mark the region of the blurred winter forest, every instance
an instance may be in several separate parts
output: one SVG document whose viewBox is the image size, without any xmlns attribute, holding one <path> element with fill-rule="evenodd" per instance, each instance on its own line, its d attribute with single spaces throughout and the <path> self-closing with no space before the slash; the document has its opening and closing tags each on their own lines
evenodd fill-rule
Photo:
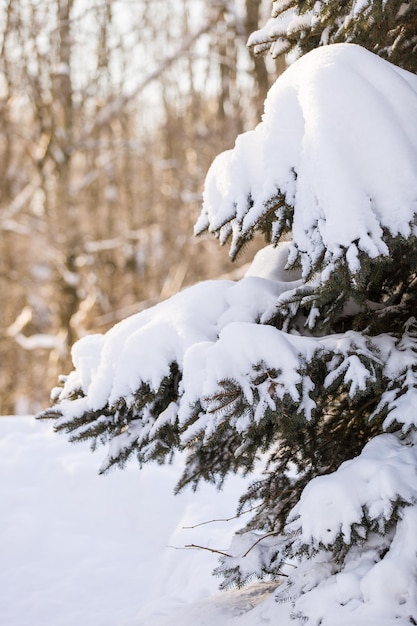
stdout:
<svg viewBox="0 0 417 626">
<path fill-rule="evenodd" d="M 193 225 L 199 212 L 202 187 L 208 167 L 218 153 L 232 146 L 236 135 L 259 122 L 266 91 L 282 69 L 282 61 L 253 57 L 246 46 L 248 35 L 264 22 L 270 11 L 270 0 L 238 0 L 209 2 L 195 0 L 0 0 L 0 414 L 35 412 L 45 406 L 58 375 L 70 371 L 70 346 L 86 333 L 103 332 L 120 319 L 178 291 L 184 285 L 236 270 L 214 238 L 193 238 Z"/>
</svg>

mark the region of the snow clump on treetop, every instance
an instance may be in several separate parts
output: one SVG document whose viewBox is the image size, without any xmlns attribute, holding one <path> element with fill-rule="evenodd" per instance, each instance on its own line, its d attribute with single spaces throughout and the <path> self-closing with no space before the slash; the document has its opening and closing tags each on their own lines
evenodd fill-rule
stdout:
<svg viewBox="0 0 417 626">
<path fill-rule="evenodd" d="M 408 236 L 416 233 L 417 191 L 417 77 L 352 44 L 335 44 L 316 49 L 295 62 L 269 90 L 262 122 L 255 129 L 238 136 L 234 148 L 221 154 L 215 159 L 206 179 L 203 211 L 196 225 L 196 234 L 206 229 L 218 234 L 221 240 L 232 239 L 231 256 L 235 256 L 243 243 L 273 215 L 274 221 L 270 228 L 273 243 L 287 230 L 292 230 L 291 260 L 300 259 L 305 277 L 316 269 L 318 259 L 324 258 L 324 280 L 334 269 L 336 263 L 346 262 L 351 273 L 359 271 L 358 253 L 363 252 L 372 258 L 389 253 L 384 234 Z"/>
</svg>

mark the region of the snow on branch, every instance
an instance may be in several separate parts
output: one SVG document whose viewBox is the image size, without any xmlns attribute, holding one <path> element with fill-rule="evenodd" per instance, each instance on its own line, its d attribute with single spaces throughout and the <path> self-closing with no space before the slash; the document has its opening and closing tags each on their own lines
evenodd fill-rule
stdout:
<svg viewBox="0 0 417 626">
<path fill-rule="evenodd" d="M 395 503 L 399 501 L 411 504 L 417 503 L 417 446 L 402 442 L 395 434 L 382 434 L 372 439 L 365 447 L 359 456 L 342 464 L 336 472 L 315 478 L 307 485 L 298 503 L 290 515 L 288 530 L 292 532 L 300 531 L 300 540 L 312 548 L 322 545 L 326 546 L 333 545 L 340 533 L 345 543 L 350 545 L 352 528 L 359 532 L 361 525 L 365 528 L 375 522 L 377 531 L 383 532 L 385 523 L 391 519 Z"/>
<path fill-rule="evenodd" d="M 417 76 L 395 66 L 354 44 L 336 44 L 316 49 L 295 62 L 277 81 L 269 91 L 262 122 L 253 130 L 238 137 L 234 148 L 218 156 L 207 175 L 202 213 L 194 230 L 198 234 L 207 229 L 217 234 L 223 243 L 231 238 L 231 257 L 236 255 L 244 243 L 259 229 L 275 244 L 284 232 L 292 230 L 291 262 L 297 259 L 302 263 L 304 277 L 326 266 L 321 280 L 326 281 L 337 266 L 344 263 L 353 275 L 360 270 L 360 254 L 375 258 L 389 253 L 387 237 L 401 236 L 405 238 L 416 235 L 417 180 Z"/>
<path fill-rule="evenodd" d="M 152 458 L 162 459 L 172 448 L 194 446 L 197 438 L 203 446 L 217 437 L 219 427 L 231 428 L 238 443 L 234 450 L 236 459 L 246 452 L 245 445 L 241 445 L 249 431 L 255 433 L 273 414 L 290 413 L 308 421 L 312 420 L 316 406 L 314 398 L 318 388 L 328 389 L 331 396 L 341 385 L 347 390 L 358 389 L 367 394 L 375 381 L 375 368 L 380 367 L 378 347 L 353 331 L 342 336 L 306 337 L 281 331 L 267 323 L 280 296 L 297 281 L 274 280 L 250 275 L 236 283 L 229 281 L 209 281 L 198 284 L 151 308 L 128 318 L 103 335 L 94 335 L 80 339 L 72 349 L 74 370 L 54 393 L 57 404 L 40 416 L 56 418 L 56 429 L 68 432 L 71 440 L 89 439 L 108 444 L 108 455 L 102 466 L 103 472 L 116 463 L 122 465 L 134 452 L 143 463 Z M 280 247 L 269 250 L 270 276 L 284 276 L 282 265 L 286 256 Z M 324 367 L 319 379 L 312 381 L 309 371 L 319 354 Z M 272 251 L 280 261 L 274 271 L 271 262 Z M 249 275 L 258 266 L 256 258 Z"/>
</svg>

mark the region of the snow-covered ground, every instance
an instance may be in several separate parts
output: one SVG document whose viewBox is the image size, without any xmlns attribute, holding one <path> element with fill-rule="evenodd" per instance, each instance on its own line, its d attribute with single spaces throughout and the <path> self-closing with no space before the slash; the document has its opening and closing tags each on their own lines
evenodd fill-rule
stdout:
<svg viewBox="0 0 417 626">
<path fill-rule="evenodd" d="M 124 471 L 116 470 L 104 477 L 97 474 L 100 451 L 93 455 L 86 444 L 73 445 L 54 433 L 50 424 L 40 423 L 29 417 L 0 417 L 0 625 L 5 626 L 152 626 L 173 624 L 192 625 L 258 624 L 260 606 L 248 623 L 251 610 L 272 587 L 267 585 L 255 585 L 248 590 L 217 593 L 218 581 L 210 573 L 217 564 L 217 555 L 204 550 L 180 549 L 191 543 L 225 550 L 233 533 L 242 522 L 236 521 L 207 524 L 190 531 L 182 528 L 207 520 L 233 516 L 243 479 L 231 478 L 221 492 L 205 484 L 195 494 L 189 491 L 174 497 L 173 490 L 180 471 L 180 460 L 172 466 L 147 466 L 140 471 L 135 463 L 129 464 Z"/>
</svg>

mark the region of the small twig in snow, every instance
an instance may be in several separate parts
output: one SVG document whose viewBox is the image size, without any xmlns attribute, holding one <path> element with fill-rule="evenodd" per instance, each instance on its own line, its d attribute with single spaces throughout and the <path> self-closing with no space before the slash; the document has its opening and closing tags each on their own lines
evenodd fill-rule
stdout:
<svg viewBox="0 0 417 626">
<path fill-rule="evenodd" d="M 217 522 L 228 522 L 237 519 L 241 516 L 250 512 L 260 507 L 262 505 L 260 504 L 253 507 L 234 516 L 227 518 L 222 518 L 209 520 L 190 526 L 184 526 L 181 528 L 186 529 L 193 529 L 198 527 L 204 525 Z"/>
<path fill-rule="evenodd" d="M 184 548 L 189 549 L 189 548 L 206 550 L 211 552 L 214 553 L 222 555 L 227 557 L 232 558 L 232 555 L 229 554 L 220 550 L 215 549 L 204 546 L 202 546 L 194 544 L 188 544 L 184 546 Z"/>
</svg>

